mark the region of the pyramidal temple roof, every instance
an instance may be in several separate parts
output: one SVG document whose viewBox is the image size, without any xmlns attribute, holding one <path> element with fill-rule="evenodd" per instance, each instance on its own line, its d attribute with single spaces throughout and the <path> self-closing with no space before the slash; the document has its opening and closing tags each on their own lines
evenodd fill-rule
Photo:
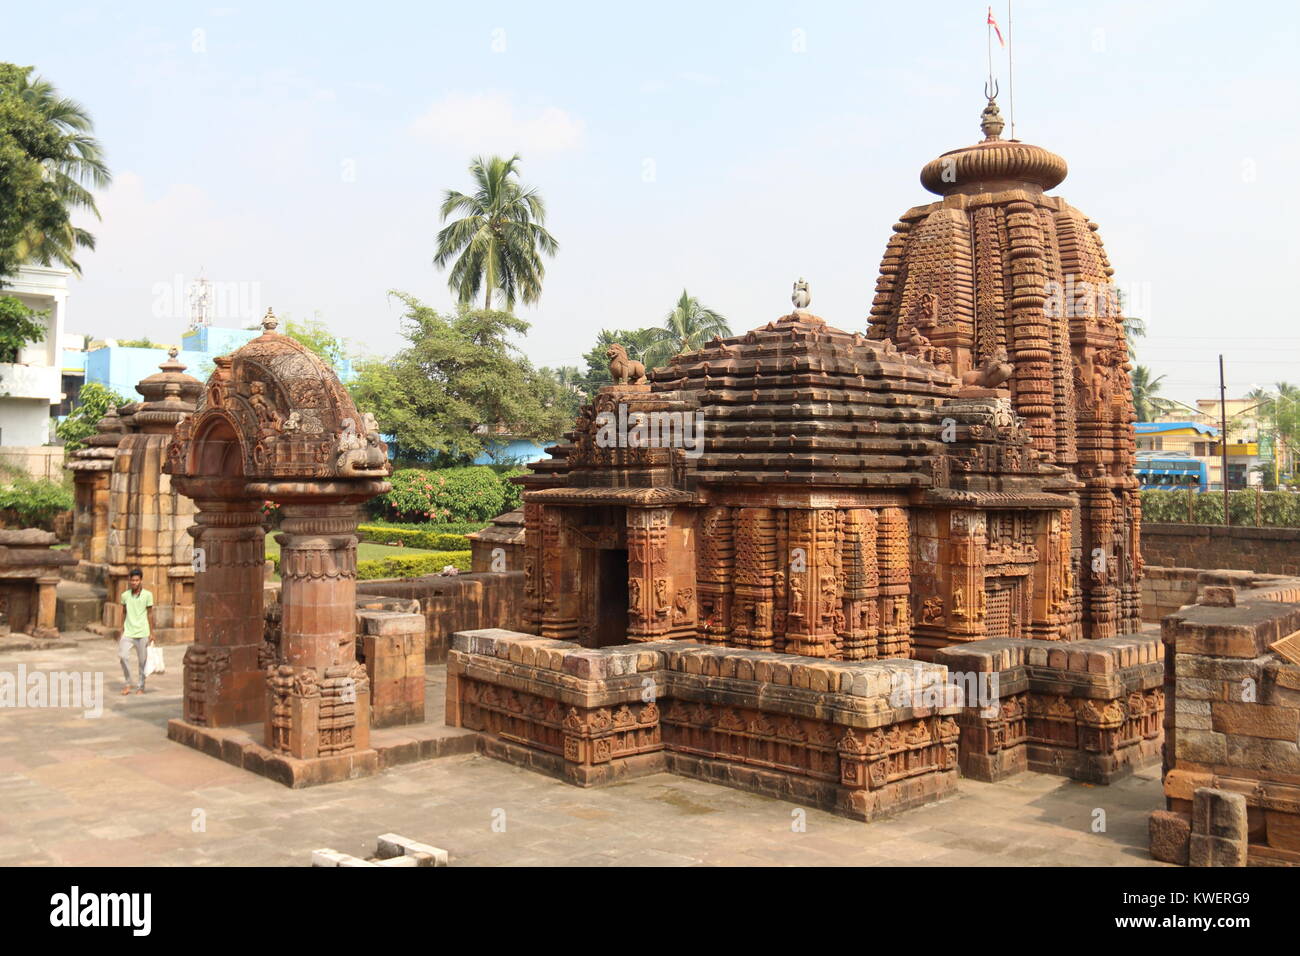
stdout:
<svg viewBox="0 0 1300 956">
<path fill-rule="evenodd" d="M 716 339 L 702 350 L 676 356 L 668 366 L 650 371 L 651 390 L 695 401 L 704 421 L 704 452 L 698 463 L 699 473 L 715 480 L 769 478 L 891 485 L 910 485 L 905 472 L 929 473 L 928 457 L 938 453 L 937 406 L 954 395 L 956 380 L 948 371 L 918 357 L 900 352 L 894 344 L 833 328 L 809 312 L 796 311 L 742 335 Z"/>
</svg>

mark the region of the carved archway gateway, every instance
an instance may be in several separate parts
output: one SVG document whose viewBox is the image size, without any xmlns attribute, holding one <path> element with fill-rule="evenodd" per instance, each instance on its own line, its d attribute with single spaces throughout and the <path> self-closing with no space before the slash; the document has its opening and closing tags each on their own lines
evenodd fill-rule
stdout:
<svg viewBox="0 0 1300 956">
<path fill-rule="evenodd" d="M 329 757 L 368 749 L 369 688 L 364 668 L 356 662 L 354 636 L 357 505 L 388 490 L 391 467 L 371 415 L 359 412 L 331 369 L 300 343 L 275 331 L 278 322 L 268 309 L 261 334 L 230 355 L 220 357 L 195 411 L 177 424 L 165 466 L 181 492 L 195 501 L 195 641 L 184 658 L 184 722 L 200 727 L 226 727 L 264 721 L 267 748 L 297 758 Z M 270 500 L 281 506 L 282 636 L 278 647 L 263 642 L 263 502 Z"/>
</svg>

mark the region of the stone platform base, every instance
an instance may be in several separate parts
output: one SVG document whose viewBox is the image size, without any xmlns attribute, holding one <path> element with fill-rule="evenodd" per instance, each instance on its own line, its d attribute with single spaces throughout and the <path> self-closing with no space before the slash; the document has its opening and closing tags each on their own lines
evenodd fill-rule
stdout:
<svg viewBox="0 0 1300 956">
<path fill-rule="evenodd" d="M 198 727 L 179 718 L 168 721 L 168 738 L 201 751 L 242 769 L 259 774 L 294 789 L 368 776 L 393 766 L 458 754 L 475 752 L 477 734 L 439 725 L 412 725 L 399 728 L 370 730 L 371 749 L 343 755 L 303 760 L 272 752 L 262 744 L 263 726 L 259 724 L 222 728 Z"/>
<path fill-rule="evenodd" d="M 670 769 L 664 753 L 656 752 L 617 759 L 597 766 L 576 765 L 567 761 L 561 756 L 518 744 L 487 734 L 473 734 L 477 739 L 477 749 L 482 754 L 583 787 L 595 787 L 662 772 Z"/>
<path fill-rule="evenodd" d="M 56 633 L 52 636 L 48 635 L 38 636 L 16 633 L 0 635 L 0 654 L 17 651 L 45 650 L 62 648 L 75 647 L 77 642 L 66 638 Z"/>
<path fill-rule="evenodd" d="M 924 775 L 891 783 L 878 790 L 868 791 L 852 789 L 825 781 L 816 781 L 777 771 L 737 765 L 728 761 L 670 752 L 667 756 L 667 769 L 679 775 L 809 806 L 864 822 L 868 822 L 956 795 L 958 787 L 958 772 L 954 769 Z"/>
</svg>

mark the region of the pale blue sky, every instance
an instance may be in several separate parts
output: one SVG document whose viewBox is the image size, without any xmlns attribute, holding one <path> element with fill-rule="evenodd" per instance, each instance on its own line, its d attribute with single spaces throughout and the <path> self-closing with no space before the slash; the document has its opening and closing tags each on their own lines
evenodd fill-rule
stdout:
<svg viewBox="0 0 1300 956">
<path fill-rule="evenodd" d="M 812 284 L 814 311 L 842 329 L 864 328 L 881 253 L 899 212 L 930 199 L 916 180 L 920 167 L 939 152 L 975 141 L 985 69 L 985 3 L 937 0 L 929 3 L 279 3 L 220 7 L 175 2 L 12 6 L 6 13 L 0 58 L 31 65 L 90 109 L 118 180 L 101 200 L 100 249 L 84 255 L 85 278 L 74 284 L 68 328 L 93 334 L 178 339 L 185 320 L 158 316 L 159 287 L 204 271 L 214 281 L 245 283 L 245 301 L 303 318 L 314 312 L 372 354 L 396 349 L 398 309 L 384 295 L 395 287 L 448 307 L 445 278 L 430 265 L 442 189 L 469 187 L 465 166 L 477 151 L 520 151 L 525 180 L 543 190 L 560 247 L 539 306 L 520 310 L 534 326 L 523 347 L 538 364 L 576 363 L 600 328 L 656 324 L 684 286 L 744 330 L 787 312 L 790 284 L 800 274 Z M 1167 394 L 1186 401 L 1217 394 L 1217 352 L 1226 352 L 1230 392 L 1300 376 L 1300 325 L 1292 286 L 1300 261 L 1297 194 L 1300 17 L 1295 3 L 1040 3 L 1015 4 L 1017 136 L 1065 155 L 1071 174 L 1057 191 L 1098 221 L 1119 281 L 1152 327 L 1139 359 L 1167 377 Z M 1006 32 L 1006 3 L 993 5 Z"/>
</svg>

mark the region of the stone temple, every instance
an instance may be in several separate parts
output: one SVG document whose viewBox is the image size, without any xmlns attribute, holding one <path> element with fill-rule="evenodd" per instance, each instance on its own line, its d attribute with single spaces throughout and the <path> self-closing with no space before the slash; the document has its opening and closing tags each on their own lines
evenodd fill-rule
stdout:
<svg viewBox="0 0 1300 956">
<path fill-rule="evenodd" d="M 959 376 L 1003 356 L 1015 367 L 1008 385 L 1015 408 L 1043 460 L 1067 467 L 1083 485 L 1073 496 L 1072 576 L 1077 585 L 1066 598 L 1081 622 L 1081 637 L 1107 637 L 1139 629 L 1141 560 L 1130 369 L 1120 304 L 1110 278 L 1113 272 L 1093 222 L 1061 198 L 1045 194 L 1066 179 L 1066 160 L 1044 148 L 1000 138 L 1004 123 L 992 99 L 982 115 L 983 141 L 930 160 L 921 171 L 922 186 L 944 198 L 903 212 L 886 247 L 871 311 L 869 336 L 926 352 Z"/>
<path fill-rule="evenodd" d="M 866 333 L 841 330 L 809 312 L 808 284 L 796 282 L 793 312 L 648 371 L 611 353 L 613 379 L 524 483 L 525 633 L 497 630 L 462 633 L 448 659 L 447 723 L 480 732 L 484 752 L 587 786 L 665 769 L 869 819 L 951 794 L 959 775 L 993 781 L 1027 768 L 1103 784 L 1159 758 L 1166 706 L 1161 641 L 1139 627 L 1139 519 L 1127 351 L 1109 266 L 1089 220 L 1047 191 L 1065 178 L 1065 160 L 1037 147 L 1002 140 L 997 106 L 991 100 L 983 115 L 984 141 L 927 164 L 921 182 L 944 198 L 904 214 L 888 245 Z"/>
<path fill-rule="evenodd" d="M 1070 565 L 1073 475 L 1044 461 L 1006 396 L 993 389 L 962 387 L 947 370 L 882 342 L 839 330 L 807 312 L 796 312 L 739 337 L 719 341 L 651 373 L 653 383 L 606 387 L 580 420 L 570 443 L 552 451 L 557 461 L 527 481 L 526 608 L 536 633 L 592 647 L 669 638 L 838 660 L 931 657 L 936 649 L 985 637 L 1071 638 L 1077 629 Z"/>
</svg>

